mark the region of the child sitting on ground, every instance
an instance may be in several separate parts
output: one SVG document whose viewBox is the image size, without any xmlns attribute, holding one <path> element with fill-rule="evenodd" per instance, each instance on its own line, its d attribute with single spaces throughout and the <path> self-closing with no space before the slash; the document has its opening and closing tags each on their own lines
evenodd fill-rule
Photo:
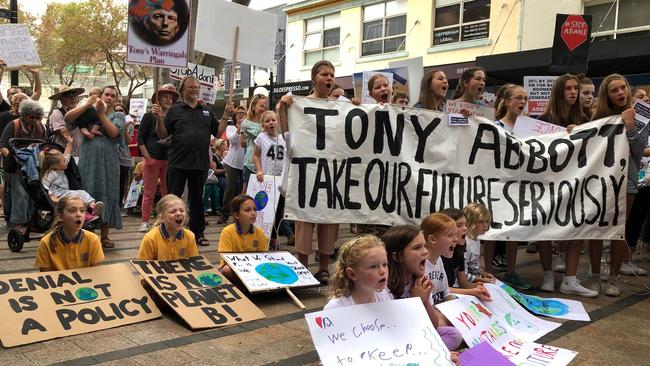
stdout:
<svg viewBox="0 0 650 366">
<path fill-rule="evenodd" d="M 169 194 L 161 199 L 156 206 L 157 220 L 154 224 L 153 228 L 143 237 L 138 255 L 138 259 L 149 260 L 173 260 L 200 255 L 199 254 L 194 234 L 189 229 L 185 228 L 187 217 L 185 202 L 175 195 Z"/>
<path fill-rule="evenodd" d="M 105 259 L 100 241 L 94 233 L 82 229 L 84 223 L 85 203 L 77 196 L 68 195 L 60 198 L 55 208 L 56 218 L 54 225 L 41 239 L 37 250 L 35 264 L 41 271 L 59 271 L 90 267 L 98 265 Z"/>
<path fill-rule="evenodd" d="M 65 172 L 71 157 L 71 153 L 74 143 L 69 134 L 65 135 L 67 143 L 66 147 L 63 153 L 55 149 L 50 150 L 42 154 L 41 173 L 42 179 L 41 183 L 47 191 L 52 202 L 56 203 L 64 197 L 71 196 L 79 197 L 83 201 L 86 208 L 85 213 L 85 221 L 90 222 L 95 221 L 102 213 L 104 205 L 101 201 L 96 201 L 84 190 L 70 190 L 68 179 Z"/>
<path fill-rule="evenodd" d="M 265 252 L 269 250 L 268 245 L 268 240 L 262 229 L 254 226 L 257 214 L 255 202 L 252 197 L 242 194 L 233 198 L 231 202 L 231 212 L 233 213 L 234 223 L 227 226 L 221 231 L 218 248 L 218 253 L 257 252 Z M 231 268 L 221 259 L 219 271 L 232 282 L 236 283 L 240 282 Z"/>
</svg>

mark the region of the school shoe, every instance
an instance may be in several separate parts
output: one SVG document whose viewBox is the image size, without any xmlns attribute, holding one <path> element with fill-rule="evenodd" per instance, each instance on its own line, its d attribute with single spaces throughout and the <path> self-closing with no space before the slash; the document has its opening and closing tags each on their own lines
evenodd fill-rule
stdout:
<svg viewBox="0 0 650 366">
<path fill-rule="evenodd" d="M 620 273 L 627 275 L 647 275 L 648 273 L 647 271 L 639 267 L 631 261 L 625 261 L 627 262 L 623 262 L 620 269 Z"/>
<path fill-rule="evenodd" d="M 596 291 L 591 290 L 582 286 L 579 281 L 575 276 L 570 276 L 572 277 L 565 276 L 560 287 L 560 292 L 564 294 L 572 294 L 590 298 L 593 297 L 597 297 L 599 293 Z"/>
<path fill-rule="evenodd" d="M 532 287 L 531 286 L 526 280 L 522 278 L 515 272 L 514 272 L 510 274 L 506 274 L 503 281 L 514 287 L 521 290 L 528 290 Z"/>
<path fill-rule="evenodd" d="M 605 290 L 604 288 L 603 293 L 607 296 L 616 297 L 621 296 L 621 292 L 619 288 L 617 286 L 618 276 L 611 274 L 608 282 L 605 286 Z"/>
<path fill-rule="evenodd" d="M 139 226 L 138 231 L 141 232 L 147 232 L 148 230 L 148 223 L 146 222 L 144 222 Z"/>
<path fill-rule="evenodd" d="M 555 288 L 554 287 L 554 273 L 551 271 L 547 271 L 544 273 L 544 277 L 541 287 L 540 285 L 540 289 L 541 291 L 550 292 L 554 292 Z"/>
</svg>

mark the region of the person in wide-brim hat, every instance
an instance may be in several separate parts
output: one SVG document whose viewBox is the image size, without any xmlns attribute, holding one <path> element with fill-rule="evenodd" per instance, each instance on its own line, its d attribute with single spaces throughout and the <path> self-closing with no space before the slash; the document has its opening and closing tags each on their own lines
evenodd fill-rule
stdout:
<svg viewBox="0 0 650 366">
<path fill-rule="evenodd" d="M 71 94 L 75 96 L 78 96 L 84 92 L 86 90 L 83 88 L 70 88 L 72 87 L 65 85 L 63 85 L 58 88 L 59 91 L 48 98 L 51 100 L 60 100 L 62 96 L 66 95 L 67 94 Z"/>
<path fill-rule="evenodd" d="M 152 102 L 155 104 L 159 103 L 158 102 L 158 95 L 161 93 L 167 93 L 171 95 L 172 97 L 172 103 L 176 103 L 178 100 L 180 95 L 179 94 L 175 89 L 165 86 L 161 86 L 152 96 Z"/>
</svg>

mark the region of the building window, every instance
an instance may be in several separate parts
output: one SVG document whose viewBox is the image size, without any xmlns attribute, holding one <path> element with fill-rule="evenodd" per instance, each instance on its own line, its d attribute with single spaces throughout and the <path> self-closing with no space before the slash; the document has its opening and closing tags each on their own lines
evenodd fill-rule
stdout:
<svg viewBox="0 0 650 366">
<path fill-rule="evenodd" d="M 235 89 L 241 88 L 242 83 L 241 76 L 241 66 L 238 64 L 235 69 L 235 75 L 234 79 L 235 83 Z"/>
<path fill-rule="evenodd" d="M 331 62 L 337 62 L 339 58 L 340 30 L 340 16 L 339 13 L 306 20 L 305 25 L 304 56 L 304 65 L 311 65 L 320 60 L 327 60 Z"/>
<path fill-rule="evenodd" d="M 636 36 L 650 34 L 650 10 L 647 0 L 594 0 L 585 2 L 584 14 L 592 16 L 592 36 L 597 40 L 602 40 Z"/>
<path fill-rule="evenodd" d="M 363 29 L 362 50 L 361 55 L 366 56 L 405 50 L 407 0 L 396 0 L 367 6 L 363 8 Z"/>
<path fill-rule="evenodd" d="M 443 1 L 438 0 L 434 9 L 433 46 L 472 40 L 488 38 L 489 36 L 490 0 L 483 0 Z"/>
</svg>

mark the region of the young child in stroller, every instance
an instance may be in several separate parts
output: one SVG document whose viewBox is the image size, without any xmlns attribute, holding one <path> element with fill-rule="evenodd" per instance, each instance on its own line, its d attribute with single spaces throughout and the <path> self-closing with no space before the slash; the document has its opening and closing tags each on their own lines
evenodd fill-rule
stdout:
<svg viewBox="0 0 650 366">
<path fill-rule="evenodd" d="M 62 154 L 59 150 L 53 149 L 42 153 L 41 173 L 42 179 L 41 183 L 47 191 L 52 202 L 57 203 L 62 197 L 71 196 L 78 196 L 84 203 L 87 209 L 85 219 L 86 222 L 91 222 L 97 220 L 103 211 L 104 205 L 101 201 L 95 201 L 85 190 L 70 190 L 68 177 L 64 174 L 71 157 L 70 154 L 73 147 L 73 140 L 69 135 L 65 135 L 67 144 L 64 152 Z"/>
</svg>

